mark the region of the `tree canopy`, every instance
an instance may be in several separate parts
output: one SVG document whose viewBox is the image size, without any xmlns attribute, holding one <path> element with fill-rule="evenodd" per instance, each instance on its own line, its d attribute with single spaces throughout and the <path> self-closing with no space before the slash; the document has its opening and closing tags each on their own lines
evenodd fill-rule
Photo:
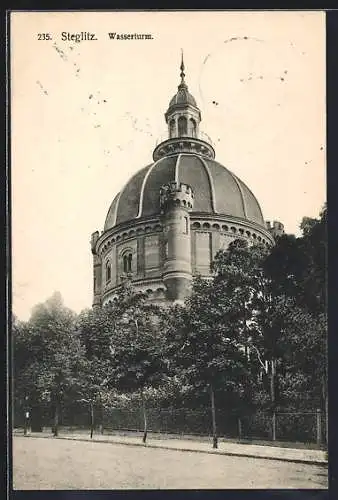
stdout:
<svg viewBox="0 0 338 500">
<path fill-rule="evenodd" d="M 327 298 L 327 210 L 325 205 L 318 219 L 304 218 L 301 224 L 301 236 L 281 235 L 271 248 L 258 244 L 250 245 L 243 239 L 234 240 L 228 248 L 217 253 L 212 264 L 209 278 L 196 277 L 192 284 L 192 292 L 183 305 L 178 304 L 160 308 L 152 304 L 144 293 L 136 292 L 129 280 L 122 283 L 114 300 L 103 307 L 85 310 L 77 315 L 64 305 L 60 293 L 56 292 L 43 303 L 35 306 L 28 322 L 12 317 L 14 399 L 21 412 L 28 397 L 31 405 L 48 404 L 56 408 L 75 400 L 98 401 L 106 405 L 124 395 L 131 401 L 141 397 L 144 407 L 148 397 L 154 404 L 199 406 L 236 410 L 245 412 L 271 407 L 271 373 L 275 370 L 276 408 L 298 410 L 324 406 L 327 399 L 327 320 L 326 316 Z"/>
</svg>

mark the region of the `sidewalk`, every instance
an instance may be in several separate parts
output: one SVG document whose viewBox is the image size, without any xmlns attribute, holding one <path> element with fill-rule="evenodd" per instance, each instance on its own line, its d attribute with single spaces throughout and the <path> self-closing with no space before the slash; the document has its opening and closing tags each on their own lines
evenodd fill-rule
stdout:
<svg viewBox="0 0 338 500">
<path fill-rule="evenodd" d="M 146 444 L 143 444 L 140 436 L 127 436 L 94 434 L 92 440 L 88 434 L 74 433 L 61 434 L 56 438 L 52 437 L 50 433 L 29 433 L 27 437 L 76 440 L 98 442 L 152 448 L 158 448 L 171 450 L 195 452 L 233 456 L 239 456 L 272 460 L 278 460 L 310 464 L 323 465 L 327 465 L 326 455 L 325 451 L 317 450 L 286 448 L 228 442 L 223 439 L 219 439 L 218 448 L 213 450 L 211 441 L 202 441 L 172 438 L 168 439 L 163 439 L 148 437 Z"/>
</svg>

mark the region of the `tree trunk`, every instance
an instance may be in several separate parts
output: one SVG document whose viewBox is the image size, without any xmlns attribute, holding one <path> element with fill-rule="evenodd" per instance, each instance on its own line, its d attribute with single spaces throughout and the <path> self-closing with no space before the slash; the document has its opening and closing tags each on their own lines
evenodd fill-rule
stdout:
<svg viewBox="0 0 338 500">
<path fill-rule="evenodd" d="M 90 401 L 90 414 L 91 418 L 90 427 L 90 437 L 92 440 L 93 435 L 94 425 L 94 406 L 93 401 Z"/>
<path fill-rule="evenodd" d="M 275 401 L 275 361 L 273 358 L 271 361 L 271 370 L 270 383 L 271 393 L 272 413 L 272 440 L 275 441 L 276 439 L 276 422 Z"/>
<path fill-rule="evenodd" d="M 144 444 L 145 442 L 146 444 L 147 434 L 147 416 L 145 402 L 144 396 L 142 391 L 141 395 L 142 403 L 142 407 L 144 426 L 144 431 L 142 440 Z"/>
<path fill-rule="evenodd" d="M 59 423 L 59 405 L 60 404 L 56 403 L 54 417 L 54 421 L 53 434 L 56 438 L 58 436 L 59 428 L 58 429 Z"/>
<path fill-rule="evenodd" d="M 239 442 L 242 438 L 242 424 L 241 419 L 242 418 L 238 417 L 238 434 Z"/>
<path fill-rule="evenodd" d="M 216 421 L 215 402 L 214 390 L 212 385 L 210 386 L 211 404 L 212 421 L 213 441 L 213 448 L 218 448 L 218 441 L 217 436 Z"/>
<path fill-rule="evenodd" d="M 325 401 L 325 417 L 326 419 L 325 424 L 325 429 L 326 445 L 328 445 L 328 395 L 326 392 Z"/>
<path fill-rule="evenodd" d="M 24 435 L 27 435 L 29 423 L 29 415 L 28 411 L 25 411 L 24 420 Z"/>
<path fill-rule="evenodd" d="M 322 407 L 324 408 L 325 422 L 325 443 L 328 444 L 328 398 L 327 383 L 325 375 L 323 375 L 322 378 Z"/>
<path fill-rule="evenodd" d="M 103 414 L 104 416 L 103 410 L 103 406 L 102 402 L 101 393 L 99 393 L 99 403 L 100 413 L 99 411 L 100 418 L 99 431 L 102 436 L 103 434 Z"/>
<path fill-rule="evenodd" d="M 43 431 L 42 422 L 42 416 L 41 407 L 39 402 L 35 402 L 31 404 L 29 415 L 31 431 L 34 432 L 41 432 Z"/>
</svg>

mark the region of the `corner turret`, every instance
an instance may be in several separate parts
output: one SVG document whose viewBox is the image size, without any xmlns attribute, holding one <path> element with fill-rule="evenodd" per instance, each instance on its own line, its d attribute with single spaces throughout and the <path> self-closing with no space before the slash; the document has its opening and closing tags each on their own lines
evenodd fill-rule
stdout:
<svg viewBox="0 0 338 500">
<path fill-rule="evenodd" d="M 160 192 L 160 205 L 164 236 L 164 252 L 163 281 L 167 289 L 167 298 L 172 301 L 179 300 L 183 300 L 188 294 L 192 277 L 191 260 L 191 242 L 190 219 L 189 212 L 193 207 L 193 190 L 189 185 L 181 183 L 175 182 L 162 186 Z"/>
<path fill-rule="evenodd" d="M 102 281 L 101 271 L 102 265 L 101 259 L 96 251 L 96 244 L 100 236 L 98 231 L 91 234 L 91 249 L 93 257 L 93 308 L 101 305 Z"/>
<path fill-rule="evenodd" d="M 284 226 L 281 222 L 277 221 L 273 221 L 272 225 L 270 221 L 266 221 L 266 226 L 271 235 L 275 238 L 282 236 L 284 234 L 285 234 Z"/>
</svg>

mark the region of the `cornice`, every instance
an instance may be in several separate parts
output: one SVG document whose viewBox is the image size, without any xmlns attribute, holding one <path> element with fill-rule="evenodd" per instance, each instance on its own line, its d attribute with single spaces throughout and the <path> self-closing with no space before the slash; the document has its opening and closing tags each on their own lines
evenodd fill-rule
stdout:
<svg viewBox="0 0 338 500">
<path fill-rule="evenodd" d="M 201 139 L 185 136 L 167 139 L 156 146 L 153 152 L 153 157 L 154 161 L 157 161 L 163 157 L 169 156 L 173 154 L 179 154 L 184 152 L 193 154 L 200 155 L 209 159 L 215 159 L 215 151 L 213 147 L 205 141 Z"/>
<path fill-rule="evenodd" d="M 194 212 L 190 212 L 190 226 L 192 231 L 200 230 L 215 231 L 219 231 L 234 236 L 238 231 L 238 226 L 240 226 L 239 233 L 239 237 L 244 237 L 249 238 L 252 236 L 247 234 L 248 231 L 254 234 L 256 233 L 267 240 L 270 244 L 274 244 L 274 238 L 266 228 L 254 222 L 247 219 L 233 216 L 214 213 Z M 96 252 L 100 256 L 113 245 L 117 243 L 125 242 L 138 236 L 149 234 L 160 234 L 163 230 L 163 226 L 159 217 L 157 218 L 151 218 L 135 219 L 119 225 L 101 234 L 96 243 Z M 193 227 L 194 223 L 201 223 L 201 228 Z M 210 224 L 210 227 L 203 227 L 204 224 Z M 221 227 L 226 225 L 228 229 Z"/>
</svg>

